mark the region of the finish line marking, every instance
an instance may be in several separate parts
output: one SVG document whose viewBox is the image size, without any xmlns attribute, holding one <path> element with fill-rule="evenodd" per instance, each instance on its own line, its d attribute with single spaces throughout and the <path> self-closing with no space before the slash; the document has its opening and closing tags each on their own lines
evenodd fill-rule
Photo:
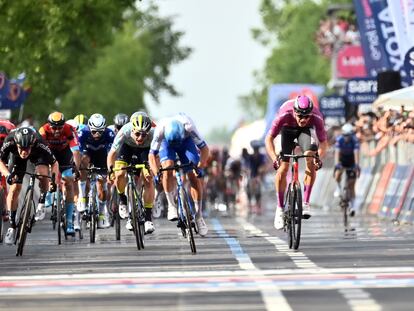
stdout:
<svg viewBox="0 0 414 311">
<path fill-rule="evenodd" d="M 254 281 L 255 285 L 259 288 L 265 305 L 267 310 L 272 311 L 291 311 L 290 306 L 287 301 L 278 287 L 274 285 L 271 281 L 259 282 Z M 245 253 L 238 240 L 230 237 L 221 224 L 218 219 L 214 218 L 212 221 L 214 229 L 218 234 L 218 235 L 224 239 L 230 248 L 235 257 L 239 263 L 240 268 L 246 270 L 254 270 L 258 271 L 259 269 L 252 263 L 251 259 L 247 253 Z"/>
</svg>

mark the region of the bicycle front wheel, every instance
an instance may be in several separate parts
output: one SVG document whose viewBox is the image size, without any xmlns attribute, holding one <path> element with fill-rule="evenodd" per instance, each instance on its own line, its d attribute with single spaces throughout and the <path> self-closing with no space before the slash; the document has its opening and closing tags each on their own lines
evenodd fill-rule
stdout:
<svg viewBox="0 0 414 311">
<path fill-rule="evenodd" d="M 128 187 L 128 205 L 132 215 L 131 219 L 133 230 L 134 235 L 136 240 L 137 249 L 140 250 L 141 248 L 141 242 L 139 226 L 138 220 L 137 209 L 136 199 L 133 187 L 130 184 Z"/>
<path fill-rule="evenodd" d="M 194 238 L 193 230 L 192 223 L 193 225 L 192 216 L 190 210 L 190 205 L 189 198 L 187 193 L 184 189 L 180 189 L 182 190 L 182 195 L 181 197 L 183 198 L 182 202 L 184 209 L 186 221 L 185 226 L 186 224 L 186 233 L 188 241 L 189 241 L 192 254 L 196 254 L 196 246 Z"/>
<path fill-rule="evenodd" d="M 27 232 L 29 224 L 29 220 L 31 212 L 31 208 L 32 200 L 33 189 L 30 189 L 27 193 L 24 202 L 23 209 L 20 214 L 19 225 L 17 239 L 17 249 L 16 256 L 22 256 L 25 243 L 27 235 Z"/>
<path fill-rule="evenodd" d="M 118 199 L 119 197 L 115 186 L 112 187 L 110 204 L 109 206 L 112 212 L 112 219 L 111 223 L 115 228 L 115 232 L 116 240 L 120 240 L 121 238 L 121 227 L 119 211 L 118 206 L 119 201 Z"/>
<path fill-rule="evenodd" d="M 302 208 L 302 200 L 301 189 L 299 185 L 295 184 L 293 187 L 291 195 L 292 202 L 291 207 L 292 208 L 291 212 L 292 218 L 291 216 L 292 237 L 293 247 L 296 251 L 299 247 L 301 235 Z"/>
</svg>

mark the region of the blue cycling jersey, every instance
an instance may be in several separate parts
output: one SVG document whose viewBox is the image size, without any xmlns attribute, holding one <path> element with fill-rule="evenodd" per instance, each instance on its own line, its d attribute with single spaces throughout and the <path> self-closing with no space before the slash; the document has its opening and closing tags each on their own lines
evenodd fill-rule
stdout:
<svg viewBox="0 0 414 311">
<path fill-rule="evenodd" d="M 89 127 L 85 127 L 81 129 L 78 134 L 81 152 L 85 152 L 90 151 L 95 152 L 100 150 L 104 150 L 105 152 L 109 152 L 113 142 L 115 135 L 113 131 L 108 128 L 106 128 L 104 132 L 99 139 L 94 139 L 90 131 Z"/>
<path fill-rule="evenodd" d="M 341 156 L 353 156 L 355 150 L 359 150 L 360 146 L 358 138 L 354 135 L 351 136 L 350 139 L 346 139 L 343 135 L 341 135 L 336 138 L 335 148 L 339 151 Z"/>
</svg>

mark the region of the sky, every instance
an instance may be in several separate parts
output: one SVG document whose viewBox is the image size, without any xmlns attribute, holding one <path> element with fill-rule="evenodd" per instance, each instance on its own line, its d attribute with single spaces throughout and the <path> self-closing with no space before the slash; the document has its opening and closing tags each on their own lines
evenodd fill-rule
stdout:
<svg viewBox="0 0 414 311">
<path fill-rule="evenodd" d="M 160 104 L 156 105 L 147 97 L 148 110 L 155 119 L 172 115 L 178 112 L 184 112 L 191 117 L 202 136 L 207 135 L 212 129 L 226 125 L 230 130 L 242 119 L 243 114 L 237 97 L 250 93 L 255 84 L 253 71 L 263 68 L 268 51 L 254 40 L 251 34 L 251 29 L 255 27 L 261 27 L 261 17 L 259 11 L 260 0 L 155 0 L 161 16 L 175 16 L 174 30 L 185 31 L 181 45 L 194 48 L 189 58 L 178 64 L 173 65 L 168 81 L 181 93 L 182 97 L 172 97 L 165 93 L 160 98 Z"/>
</svg>

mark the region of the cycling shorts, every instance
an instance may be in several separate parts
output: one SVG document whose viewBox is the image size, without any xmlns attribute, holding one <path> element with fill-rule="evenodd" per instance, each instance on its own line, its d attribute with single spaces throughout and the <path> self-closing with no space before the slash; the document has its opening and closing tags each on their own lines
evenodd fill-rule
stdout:
<svg viewBox="0 0 414 311">
<path fill-rule="evenodd" d="M 316 144 L 312 143 L 311 128 L 306 127 L 302 128 L 294 127 L 283 127 L 281 131 L 281 144 L 282 148 L 281 150 L 282 154 L 292 154 L 296 145 L 295 139 L 298 143 L 301 148 L 303 152 L 308 151 L 317 151 L 317 147 Z M 282 156 L 282 161 L 289 162 L 289 157 Z"/>
<path fill-rule="evenodd" d="M 106 159 L 107 161 L 107 153 L 106 151 L 101 149 L 101 150 L 94 151 L 92 150 L 88 150 L 85 152 L 83 154 L 89 157 L 90 161 L 91 164 L 95 167 L 102 168 L 106 168 L 107 164 Z"/>
<path fill-rule="evenodd" d="M 61 173 L 66 173 L 64 174 L 66 177 L 70 177 L 69 170 L 72 171 L 72 167 L 74 166 L 73 158 L 73 154 L 70 148 L 71 147 L 67 147 L 62 150 L 58 151 L 59 150 L 54 150 L 52 151 L 56 159 L 59 164 L 59 169 Z"/>
<path fill-rule="evenodd" d="M 196 166 L 199 162 L 200 158 L 198 150 L 192 138 L 188 137 L 179 145 L 173 145 L 169 144 L 165 139 L 162 141 L 159 154 L 161 163 L 169 160 L 176 161 L 178 157 L 182 165 L 183 164 L 194 163 Z M 189 168 L 184 171 L 186 172 L 192 170 Z"/>
</svg>

